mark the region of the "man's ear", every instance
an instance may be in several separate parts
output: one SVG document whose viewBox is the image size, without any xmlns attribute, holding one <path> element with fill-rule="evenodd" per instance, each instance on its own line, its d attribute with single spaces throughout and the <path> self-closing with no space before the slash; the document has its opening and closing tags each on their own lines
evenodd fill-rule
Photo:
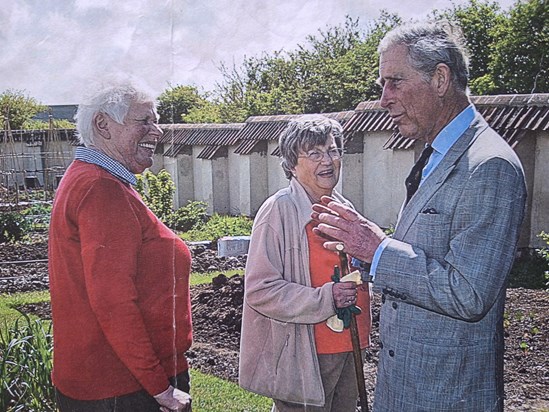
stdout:
<svg viewBox="0 0 549 412">
<path fill-rule="evenodd" d="M 110 139 L 111 137 L 109 129 L 109 119 L 108 119 L 106 114 L 102 113 L 98 113 L 94 116 L 93 121 L 93 126 L 98 135 L 105 139 Z"/>
<path fill-rule="evenodd" d="M 451 84 L 451 70 L 447 65 L 443 63 L 439 63 L 436 67 L 433 77 L 432 81 L 435 88 L 439 97 L 445 96 Z"/>
</svg>

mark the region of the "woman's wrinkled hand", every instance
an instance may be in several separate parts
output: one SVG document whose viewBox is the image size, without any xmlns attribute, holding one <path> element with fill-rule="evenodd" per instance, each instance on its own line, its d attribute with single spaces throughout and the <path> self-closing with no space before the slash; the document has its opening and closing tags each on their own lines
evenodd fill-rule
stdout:
<svg viewBox="0 0 549 412">
<path fill-rule="evenodd" d="M 355 282 L 337 282 L 339 283 L 334 283 L 332 291 L 333 299 L 335 307 L 339 309 L 347 307 L 356 304 L 357 298 L 357 286 Z"/>
</svg>

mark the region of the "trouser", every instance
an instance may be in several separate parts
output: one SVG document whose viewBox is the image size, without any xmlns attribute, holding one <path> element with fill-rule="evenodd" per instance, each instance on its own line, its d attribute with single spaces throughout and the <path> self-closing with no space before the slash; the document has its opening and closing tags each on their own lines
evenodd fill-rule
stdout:
<svg viewBox="0 0 549 412">
<path fill-rule="evenodd" d="M 318 355 L 321 377 L 325 393 L 325 405 L 322 407 L 298 404 L 278 400 L 274 399 L 274 404 L 271 412 L 354 412 L 357 408 L 358 389 L 357 385 L 353 354 L 352 352 L 344 352 L 346 353 Z"/>
<path fill-rule="evenodd" d="M 56 388 L 56 400 L 58 408 L 60 412 L 151 412 L 158 412 L 160 407 L 154 398 L 144 390 L 120 396 L 98 400 L 79 400 L 73 399 L 63 394 Z M 189 393 L 190 389 L 190 376 L 187 370 L 170 379 L 171 385 L 185 392 Z"/>
</svg>

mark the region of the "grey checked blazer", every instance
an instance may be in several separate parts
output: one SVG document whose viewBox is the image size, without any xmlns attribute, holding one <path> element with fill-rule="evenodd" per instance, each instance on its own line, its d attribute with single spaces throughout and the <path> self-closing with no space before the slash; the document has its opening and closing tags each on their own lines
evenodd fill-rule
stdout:
<svg viewBox="0 0 549 412">
<path fill-rule="evenodd" d="M 380 323 L 381 346 L 374 406 L 374 412 L 452 411 L 477 412 L 503 410 L 503 314 L 507 277 L 513 262 L 521 223 L 524 215 L 526 192 L 523 170 L 519 160 L 507 143 L 477 114 L 469 129 L 461 136 L 401 212 L 392 240 L 382 254 L 377 269 L 374 287 L 383 294 Z"/>
</svg>

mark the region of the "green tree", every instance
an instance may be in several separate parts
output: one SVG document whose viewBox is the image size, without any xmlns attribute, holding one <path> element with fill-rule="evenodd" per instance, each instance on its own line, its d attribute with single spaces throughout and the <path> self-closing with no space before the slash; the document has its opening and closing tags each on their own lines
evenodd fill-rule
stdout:
<svg viewBox="0 0 549 412">
<path fill-rule="evenodd" d="M 525 2 L 517 2 L 510 12 L 509 17 L 501 27 L 498 33 L 498 40 L 494 47 L 494 59 L 490 66 L 495 87 L 494 93 L 549 93 L 549 4 L 547 0 L 530 0 Z"/>
<path fill-rule="evenodd" d="M 193 107 L 189 109 L 188 113 L 182 116 L 184 124 L 185 123 L 195 124 L 200 123 L 222 123 L 221 110 L 219 103 L 208 101 L 210 100 L 204 100 L 200 105 Z"/>
<path fill-rule="evenodd" d="M 299 113 L 322 113 L 353 109 L 361 101 L 379 97 L 379 91 L 375 83 L 377 76 L 377 45 L 381 37 L 392 27 L 401 20 L 397 16 L 383 12 L 380 18 L 365 29 L 360 26 L 358 21 L 348 17 L 343 24 L 321 30 L 314 36 L 307 36 L 305 44 L 299 45 L 295 51 L 287 52 L 280 51 L 258 57 L 247 58 L 240 67 L 229 68 L 222 66 L 223 81 L 216 90 L 221 102 L 221 114 L 224 121 L 242 121 L 252 115 L 288 114 Z"/>
<path fill-rule="evenodd" d="M 193 86 L 188 86 L 178 85 L 168 89 L 161 94 L 159 98 L 158 111 L 160 119 L 160 123 L 166 124 L 177 123 L 193 123 L 188 119 L 196 118 L 202 123 L 206 117 L 209 122 L 214 122 L 220 120 L 215 115 L 211 107 L 212 103 L 207 100 L 207 96 L 201 95 L 197 88 Z M 206 113 L 201 116 L 196 115 L 196 109 L 202 109 Z M 192 117 L 189 118 L 188 115 L 194 113 Z"/>
<path fill-rule="evenodd" d="M 9 127 L 14 130 L 23 128 L 24 123 L 31 120 L 36 114 L 47 109 L 47 107 L 41 104 L 35 99 L 25 95 L 25 91 L 8 89 L 0 95 L 0 118 L 2 121 L 3 128 L 7 128 L 9 121 Z"/>
<path fill-rule="evenodd" d="M 187 109 L 181 110 L 183 122 L 241 122 L 254 115 L 265 115 L 333 112 L 354 109 L 359 102 L 380 98 L 380 91 L 375 82 L 378 75 L 377 45 L 386 32 L 402 22 L 398 15 L 382 11 L 379 18 L 365 26 L 348 16 L 343 24 L 325 28 L 308 37 L 292 51 L 279 51 L 246 58 L 241 65 L 231 67 L 221 64 L 222 81 L 217 85 L 212 96 L 201 96 L 193 89 L 190 97 L 200 97 L 194 100 L 187 96 Z M 433 12 L 431 17 L 450 19 L 463 29 L 470 55 L 470 88 L 473 94 L 528 93 L 549 92 L 549 25 L 549 8 L 546 0 L 518 0 L 509 11 L 503 11 L 497 2 L 490 0 L 470 0 L 465 4 Z"/>
<path fill-rule="evenodd" d="M 50 123 L 46 121 L 36 120 L 28 120 L 23 123 L 22 129 L 49 129 Z M 52 119 L 52 128 L 57 129 L 75 129 L 76 127 L 75 123 L 65 119 Z"/>
<path fill-rule="evenodd" d="M 467 46 L 470 56 L 469 79 L 470 77 L 469 86 L 473 94 L 478 95 L 490 93 L 495 87 L 490 70 L 490 66 L 494 58 L 495 46 L 498 40 L 498 32 L 507 19 L 497 2 L 484 2 L 477 0 L 471 0 L 468 4 L 459 5 L 454 7 L 441 13 L 437 11 L 432 12 L 436 18 L 444 18 L 456 22 L 461 28 L 465 37 Z"/>
</svg>

